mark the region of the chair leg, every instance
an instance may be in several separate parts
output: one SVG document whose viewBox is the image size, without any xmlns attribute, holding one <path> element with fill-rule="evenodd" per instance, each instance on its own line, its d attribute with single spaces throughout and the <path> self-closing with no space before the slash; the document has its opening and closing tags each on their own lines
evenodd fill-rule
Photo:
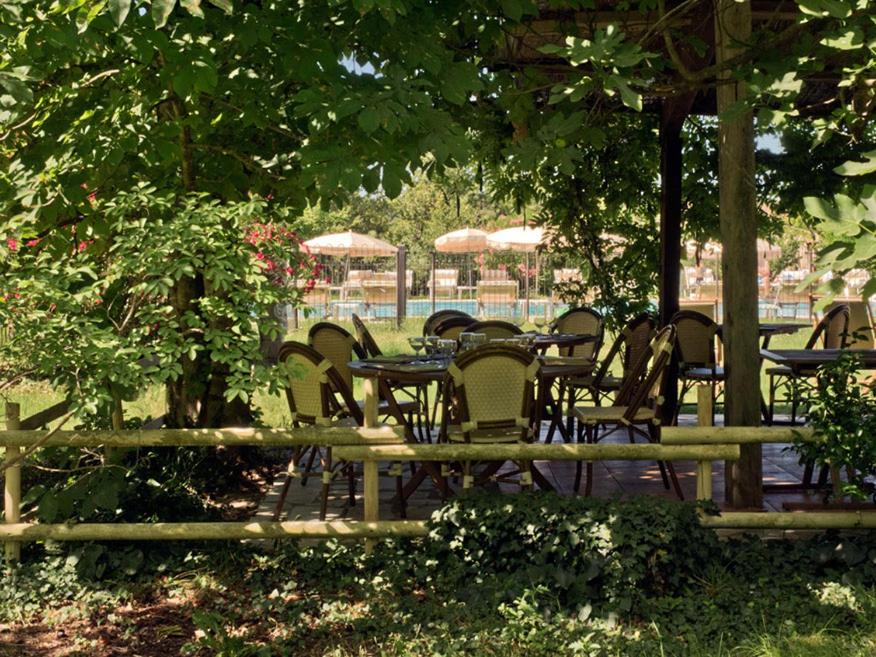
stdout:
<svg viewBox="0 0 876 657">
<path fill-rule="evenodd" d="M 403 483 L 401 474 L 399 474 L 395 477 L 396 481 L 396 495 L 399 501 L 399 514 L 401 519 L 407 519 L 406 510 L 406 501 L 403 492 Z M 401 472 L 401 465 L 399 462 L 398 467 Z"/>
<path fill-rule="evenodd" d="M 348 502 L 350 507 L 355 506 L 356 502 L 355 491 L 356 485 L 354 467 L 353 463 L 348 463 L 345 467 L 348 483 Z"/>
<path fill-rule="evenodd" d="M 313 466 L 316 456 L 319 451 L 319 447 L 315 446 L 309 446 L 310 452 L 308 461 L 301 478 L 301 486 L 305 486 L 312 470 Z"/>
<path fill-rule="evenodd" d="M 278 500 L 273 513 L 273 519 L 275 522 L 279 520 L 290 488 L 292 478 L 288 474 L 285 480 Z"/>
<path fill-rule="evenodd" d="M 770 374 L 769 381 L 768 421 L 769 426 L 774 425 L 775 419 L 774 420 L 775 412 L 775 381 L 776 377 Z"/>
</svg>

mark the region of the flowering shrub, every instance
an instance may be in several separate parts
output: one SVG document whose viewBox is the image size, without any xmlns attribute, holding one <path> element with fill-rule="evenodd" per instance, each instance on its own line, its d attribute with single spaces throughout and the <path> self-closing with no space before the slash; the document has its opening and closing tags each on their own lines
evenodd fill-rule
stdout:
<svg viewBox="0 0 876 657">
<path fill-rule="evenodd" d="M 272 311 L 278 304 L 296 304 L 320 271 L 282 215 L 260 199 L 224 205 L 200 195 L 178 200 L 171 195 L 161 195 L 146 185 L 110 199 L 95 198 L 93 203 L 102 220 L 50 232 L 44 236 L 10 235 L 5 240 L 0 322 L 11 329 L 11 338 L 0 347 L 0 362 L 5 371 L 48 378 L 54 386 L 64 389 L 79 409 L 96 413 L 114 398 L 131 396 L 151 385 L 171 382 L 181 375 L 184 366 L 195 363 L 208 386 L 216 375 L 224 378 L 224 398 L 248 400 L 255 388 L 277 389 L 279 373 L 264 364 L 260 348 L 262 336 L 275 339 L 285 331 Z M 183 285 L 194 291 L 191 303 L 180 305 L 179 292 Z"/>
</svg>

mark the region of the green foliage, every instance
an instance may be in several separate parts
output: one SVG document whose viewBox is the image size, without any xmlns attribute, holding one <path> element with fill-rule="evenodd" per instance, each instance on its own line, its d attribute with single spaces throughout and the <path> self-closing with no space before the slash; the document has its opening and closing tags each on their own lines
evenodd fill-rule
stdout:
<svg viewBox="0 0 876 657">
<path fill-rule="evenodd" d="M 693 506 L 663 504 L 646 497 L 623 503 L 607 503 L 593 499 L 568 498 L 551 495 L 529 495 L 499 500 L 494 496 L 482 495 L 452 502 L 434 515 L 430 535 L 433 563 L 453 577 L 461 596 L 476 596 L 486 580 L 501 580 L 508 594 L 516 597 L 532 587 L 543 586 L 565 607 L 587 606 L 596 613 L 628 612 L 644 598 L 678 592 L 685 572 L 713 558 L 718 548 L 713 533 L 701 527 Z"/>
<path fill-rule="evenodd" d="M 835 362 L 821 368 L 814 389 L 810 390 L 805 399 L 808 422 L 814 430 L 815 442 L 796 441 L 793 448 L 805 460 L 820 466 L 827 466 L 846 470 L 849 478 L 842 488 L 842 494 L 861 499 L 872 493 L 872 487 L 864 482 L 876 473 L 876 394 L 876 385 L 871 381 L 861 381 L 861 362 L 852 350 L 845 353 Z"/>
<path fill-rule="evenodd" d="M 787 654 L 833 655 L 824 645 L 845 647 L 835 654 L 866 655 L 874 640 L 876 601 L 876 543 L 872 537 L 827 535 L 795 540 L 720 540 L 698 524 L 691 505 L 648 499 L 626 502 L 558 498 L 552 495 L 477 496 L 457 500 L 431 520 L 431 534 L 423 539 L 380 543 L 372 555 L 365 555 L 359 543 L 333 541 L 304 547 L 285 542 L 269 553 L 241 544 L 206 547 L 188 555 L 151 546 L 137 575 L 126 577 L 121 569 L 103 571 L 101 580 L 76 568 L 76 560 L 51 557 L 7 570 L 8 585 L 0 590 L 0 619 L 17 621 L 63 619 L 63 612 L 97 618 L 102 626 L 113 627 L 105 609 L 123 601 L 134 609 L 173 597 L 175 623 L 188 626 L 186 653 L 242 656 L 307 654 L 412 656 L 421 654 L 542 656 L 563 655 L 646 657 L 659 654 L 698 657 Z M 137 645 L 136 626 L 127 649 L 149 655 L 148 646 Z M 794 652 L 769 653 L 769 645 Z"/>
<path fill-rule="evenodd" d="M 290 282 L 314 276 L 310 259 L 299 250 L 298 238 L 283 227 L 285 216 L 261 200 L 222 205 L 198 195 L 177 203 L 172 196 L 143 185 L 104 201 L 94 200 L 101 212 L 102 230 L 74 226 L 73 231 L 56 231 L 41 239 L 25 233 L 6 241 L 4 273 L 5 292 L 0 317 L 12 330 L 12 338 L 1 347 L 6 370 L 29 372 L 48 379 L 74 402 L 74 407 L 89 413 L 105 412 L 114 399 L 132 397 L 150 385 L 167 383 L 180 377 L 185 361 L 201 363 L 207 379 L 220 372 L 227 383 L 225 397 L 248 399 L 256 389 L 278 390 L 284 372 L 265 364 L 260 350 L 261 336 L 278 337 L 282 328 L 272 311 L 278 304 L 297 303 L 302 291 Z M 183 282 L 194 282 L 202 288 L 197 302 L 181 307 L 172 296 Z"/>
</svg>

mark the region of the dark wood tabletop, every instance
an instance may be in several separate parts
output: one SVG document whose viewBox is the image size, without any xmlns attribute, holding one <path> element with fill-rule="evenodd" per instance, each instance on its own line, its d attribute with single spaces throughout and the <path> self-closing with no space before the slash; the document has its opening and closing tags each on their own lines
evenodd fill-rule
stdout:
<svg viewBox="0 0 876 657">
<path fill-rule="evenodd" d="M 765 359 L 777 364 L 789 367 L 796 372 L 814 370 L 821 366 L 835 361 L 845 350 L 858 356 L 864 369 L 876 369 L 876 349 L 854 350 L 824 349 L 761 349 L 761 356 Z"/>
<path fill-rule="evenodd" d="M 349 362 L 348 366 L 353 375 L 358 377 L 390 380 L 397 383 L 418 383 L 442 380 L 452 359 L 440 356 L 418 355 L 400 355 L 398 356 L 385 356 Z M 543 379 L 553 379 L 570 376 L 586 376 L 594 370 L 596 365 L 593 360 L 544 356 L 538 356 L 542 364 L 541 373 Z"/>
</svg>

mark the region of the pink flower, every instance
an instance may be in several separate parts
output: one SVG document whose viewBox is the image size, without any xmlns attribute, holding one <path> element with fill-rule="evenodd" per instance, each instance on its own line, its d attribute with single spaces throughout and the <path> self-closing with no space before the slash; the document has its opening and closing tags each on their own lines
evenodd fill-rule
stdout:
<svg viewBox="0 0 876 657">
<path fill-rule="evenodd" d="M 26 242 L 26 246 L 29 247 L 35 247 L 40 243 L 40 239 L 36 238 L 38 239 L 32 239 Z"/>
<path fill-rule="evenodd" d="M 84 252 L 93 242 L 93 240 L 84 240 L 80 241 L 77 248 L 77 252 L 80 253 Z"/>
<path fill-rule="evenodd" d="M 8 238 L 6 241 L 7 247 L 12 251 L 17 251 L 18 247 L 18 243 L 16 239 L 14 238 Z"/>
</svg>

